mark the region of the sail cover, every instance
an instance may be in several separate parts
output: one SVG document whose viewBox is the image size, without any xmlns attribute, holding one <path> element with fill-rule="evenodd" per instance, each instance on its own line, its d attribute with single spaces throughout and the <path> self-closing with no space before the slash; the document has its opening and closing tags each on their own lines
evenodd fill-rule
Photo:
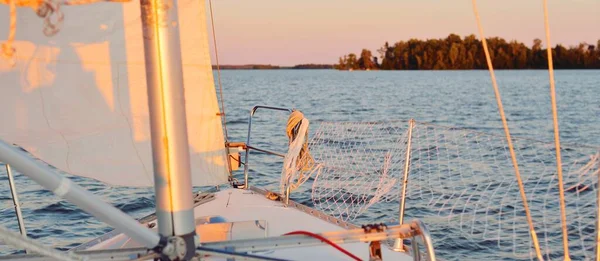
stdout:
<svg viewBox="0 0 600 261">
<path fill-rule="evenodd" d="M 31 8 L 18 8 L 16 43 L 16 63 L 13 67 L 4 59 L 0 58 L 0 139 L 16 144 L 47 163 L 68 173 L 96 179 L 113 185 L 134 186 L 151 186 L 153 182 L 153 170 L 141 20 L 139 0 L 123 3 L 103 3 L 75 6 L 63 6 L 64 20 L 60 31 L 50 38 L 43 34 L 44 23 Z M 227 182 L 228 174 L 223 134 L 211 67 L 206 20 L 205 1 L 182 0 L 178 2 L 179 22 L 168 26 L 180 26 L 180 31 L 189 142 L 193 184 L 199 186 L 223 184 Z M 7 39 L 9 10 L 8 5 L 0 5 L 0 43 Z"/>
</svg>

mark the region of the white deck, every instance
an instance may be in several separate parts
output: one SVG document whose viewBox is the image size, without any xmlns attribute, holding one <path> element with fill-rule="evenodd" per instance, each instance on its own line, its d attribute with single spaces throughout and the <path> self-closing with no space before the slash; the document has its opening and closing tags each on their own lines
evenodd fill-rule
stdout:
<svg viewBox="0 0 600 261">
<path fill-rule="evenodd" d="M 345 230 L 338 226 L 291 207 L 285 207 L 281 202 L 269 200 L 263 195 L 249 190 L 233 189 L 226 189 L 215 193 L 215 199 L 194 208 L 196 218 L 207 216 L 221 216 L 228 222 L 233 222 L 263 220 L 267 223 L 266 235 L 270 237 L 279 236 L 292 231 L 303 230 L 316 233 Z M 256 253 L 260 255 L 291 260 L 352 260 L 347 256 L 328 245 L 323 246 L 303 247 Z M 136 246 L 135 242 L 130 241 L 125 235 L 120 234 L 94 246 L 89 249 L 110 249 Z M 342 244 L 341 246 L 364 260 L 369 260 L 368 243 L 353 243 L 351 244 Z M 383 260 L 413 260 L 409 255 L 392 251 L 382 244 Z M 261 233 L 253 233 L 257 237 L 265 237 L 264 231 Z M 201 233 L 201 241 L 208 240 L 205 236 L 204 240 Z M 212 258 L 210 260 L 226 260 Z"/>
</svg>

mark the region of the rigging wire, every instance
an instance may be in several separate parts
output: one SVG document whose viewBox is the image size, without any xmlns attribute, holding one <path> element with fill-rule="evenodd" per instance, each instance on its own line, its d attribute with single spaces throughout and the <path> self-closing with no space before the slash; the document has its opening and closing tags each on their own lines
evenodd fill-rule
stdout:
<svg viewBox="0 0 600 261">
<path fill-rule="evenodd" d="M 527 199 L 516 156 L 509 128 L 504 111 L 499 90 L 497 84 L 486 40 L 481 23 L 477 7 L 476 0 L 472 0 L 473 9 L 482 42 L 491 79 L 494 90 L 499 112 L 500 114 L 511 158 L 519 188 L 521 197 L 528 223 L 531 236 L 538 260 L 543 260 L 538 239 L 536 234 Z"/>
<path fill-rule="evenodd" d="M 212 0 L 209 0 L 209 7 L 211 23 L 212 32 L 214 49 L 215 49 L 215 58 L 217 69 L 217 74 L 219 89 L 219 99 L 221 103 L 221 108 L 220 113 L 222 126 L 223 132 L 224 130 L 225 147 L 227 155 L 227 168 L 229 172 L 230 183 L 234 181 L 233 175 L 232 177 L 233 172 L 231 164 L 230 150 L 228 145 L 229 143 L 229 139 L 226 121 L 226 117 L 224 101 L 222 84 L 221 75 L 220 64 L 219 60 L 218 49 L 214 19 L 214 14 L 212 4 Z"/>
<path fill-rule="evenodd" d="M 221 73 L 219 59 L 217 41 L 215 28 L 214 23 L 214 17 L 212 4 L 212 0 L 209 0 L 209 6 L 211 22 L 213 41 L 213 43 L 215 51 L 215 61 L 216 61 L 218 81 L 220 97 L 221 105 L 221 109 L 222 123 L 225 134 L 225 139 L 227 143 L 228 140 L 228 135 L 226 123 L 226 118 L 224 101 L 222 84 L 221 77 Z"/>
<path fill-rule="evenodd" d="M 548 65 L 548 69 L 550 85 L 550 91 L 552 110 L 554 135 L 556 155 L 557 174 L 558 176 L 559 194 L 561 217 L 561 223 L 563 238 L 564 261 L 570 261 L 568 242 L 568 236 L 566 216 L 566 210 L 564 194 L 564 190 L 562 166 L 560 143 L 557 106 L 555 85 L 553 67 L 552 49 L 551 47 L 547 0 L 543 0 L 544 18 L 545 30 L 547 46 Z"/>
<path fill-rule="evenodd" d="M 84 260 L 84 258 L 75 254 L 71 252 L 66 253 L 57 250 L 50 247 L 45 246 L 26 236 L 13 232 L 2 226 L 0 226 L 0 237 L 4 243 L 11 245 L 18 248 L 22 248 L 39 254 L 44 256 L 53 258 L 58 260 L 73 261 L 80 260 Z"/>
<path fill-rule="evenodd" d="M 345 254 L 354 260 L 358 261 L 362 261 L 362 259 L 351 253 L 337 244 L 322 236 L 317 234 L 306 231 L 294 231 L 284 234 L 285 235 L 304 235 L 312 237 L 322 241 L 328 244 L 336 249 L 341 252 Z"/>
</svg>

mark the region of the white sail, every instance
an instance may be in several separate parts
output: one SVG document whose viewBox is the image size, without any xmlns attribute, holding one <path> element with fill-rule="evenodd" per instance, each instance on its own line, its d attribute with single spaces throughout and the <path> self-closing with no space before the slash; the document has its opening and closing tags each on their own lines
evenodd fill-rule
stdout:
<svg viewBox="0 0 600 261">
<path fill-rule="evenodd" d="M 153 185 L 152 162 L 141 18 L 139 0 L 125 3 L 101 3 L 86 5 L 61 7 L 65 19 L 59 33 L 49 38 L 43 34 L 43 21 L 29 8 L 18 8 L 16 43 L 16 65 L 12 68 L 7 61 L 0 58 L 0 139 L 16 144 L 42 160 L 68 173 L 96 179 L 113 185 L 136 186 L 149 186 Z M 204 1 L 181 0 L 178 7 L 182 55 L 188 131 L 192 168 L 193 184 L 197 186 L 222 184 L 227 182 L 228 173 L 223 134 L 211 67 Z M 8 5 L 0 5 L 0 43 L 8 34 Z"/>
</svg>

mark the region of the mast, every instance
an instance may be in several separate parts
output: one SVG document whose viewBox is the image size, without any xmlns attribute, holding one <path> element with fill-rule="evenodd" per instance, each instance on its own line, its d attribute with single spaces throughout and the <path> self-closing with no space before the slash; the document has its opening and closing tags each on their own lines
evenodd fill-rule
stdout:
<svg viewBox="0 0 600 261">
<path fill-rule="evenodd" d="M 176 236 L 181 237 L 186 241 L 188 250 L 194 246 L 195 227 L 193 205 L 190 159 L 187 133 L 186 114 L 180 44 L 179 25 L 176 0 L 141 0 L 141 9 L 145 56 L 146 62 L 146 73 L 150 119 L 156 200 L 156 210 L 158 221 L 158 229 L 160 234 L 167 237 Z"/>
</svg>

